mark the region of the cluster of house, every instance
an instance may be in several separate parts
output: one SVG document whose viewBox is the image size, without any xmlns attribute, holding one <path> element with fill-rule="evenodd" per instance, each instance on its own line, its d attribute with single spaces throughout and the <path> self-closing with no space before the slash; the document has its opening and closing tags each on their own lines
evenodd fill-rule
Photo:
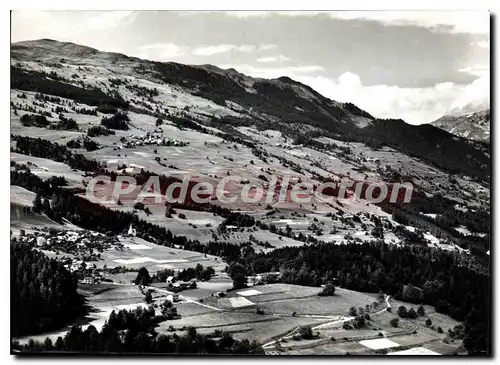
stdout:
<svg viewBox="0 0 500 365">
<path fill-rule="evenodd" d="M 360 163 L 364 162 L 375 163 L 377 164 L 380 163 L 380 159 L 376 157 L 371 156 L 368 154 L 362 152 L 360 153 L 354 153 L 350 154 L 351 159 L 355 161 Z"/>
<path fill-rule="evenodd" d="M 248 276 L 247 279 L 247 285 L 252 286 L 256 285 L 263 282 L 263 276 L 259 274 L 259 275 L 252 276 Z M 273 274 L 272 272 L 271 274 Z M 278 273 L 279 275 L 279 272 Z"/>
<path fill-rule="evenodd" d="M 129 140 L 124 143 L 124 147 L 131 148 L 131 147 L 147 145 L 168 146 L 172 146 L 181 147 L 185 146 L 189 144 L 189 142 L 185 142 L 177 139 L 171 139 L 164 137 L 161 135 L 156 135 L 152 133 L 148 132 L 143 136 L 129 135 Z"/>
<path fill-rule="evenodd" d="M 168 290 L 169 290 L 175 293 L 185 290 L 189 289 L 193 289 L 196 288 L 197 284 L 196 283 L 196 279 L 191 279 L 190 281 L 186 282 L 178 280 L 177 278 L 173 276 L 169 276 L 166 280 Z"/>
<path fill-rule="evenodd" d="M 296 145 L 286 143 L 282 143 L 278 142 L 274 145 L 277 147 L 280 147 L 284 149 L 291 150 L 291 149 L 303 147 L 303 145 L 302 144 Z"/>
<path fill-rule="evenodd" d="M 118 244 L 115 237 L 109 237 L 101 233 L 84 230 L 79 230 L 75 231 L 69 230 L 62 230 L 51 228 L 43 228 L 31 234 L 25 234 L 20 237 L 21 240 L 39 248 L 53 251 L 58 250 L 69 253 L 78 253 L 87 252 L 94 248 L 100 250 L 108 248 L 113 244 Z"/>
<path fill-rule="evenodd" d="M 81 281 L 80 279 L 80 283 L 88 285 L 93 285 L 100 284 L 100 283 L 102 279 L 101 275 L 92 275 L 90 276 L 85 276 Z"/>
<path fill-rule="evenodd" d="M 22 232 L 19 238 L 22 242 L 25 242 L 38 249 L 56 252 L 60 251 L 74 256 L 72 257 L 63 257 L 64 267 L 71 272 L 83 272 L 86 276 L 79 282 L 87 284 L 95 284 L 100 282 L 102 278 L 97 269 L 95 264 L 90 262 L 99 259 L 98 252 L 109 248 L 113 245 L 120 245 L 114 236 L 110 237 L 98 232 L 94 232 L 86 230 L 79 230 L 75 231 L 69 230 L 61 230 L 53 228 L 44 228 L 31 233 Z M 87 275 L 91 270 L 93 274 L 90 276 Z"/>
</svg>

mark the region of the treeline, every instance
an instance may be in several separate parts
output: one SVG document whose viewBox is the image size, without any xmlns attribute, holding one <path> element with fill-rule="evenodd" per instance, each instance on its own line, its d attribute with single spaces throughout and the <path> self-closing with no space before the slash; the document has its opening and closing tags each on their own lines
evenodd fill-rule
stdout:
<svg viewBox="0 0 500 365">
<path fill-rule="evenodd" d="M 11 266 L 11 334 L 15 337 L 55 330 L 75 319 L 76 317 L 85 313 L 83 297 L 77 293 L 77 279 L 58 261 L 47 257 L 42 253 L 34 250 L 12 238 L 10 258 Z"/>
<path fill-rule="evenodd" d="M 444 226 L 451 227 L 455 227 L 462 225 L 469 229 L 472 232 L 483 233 L 490 234 L 490 226 L 491 222 L 490 217 L 490 213 L 485 211 L 478 208 L 474 211 L 468 210 L 465 212 L 460 210 L 454 209 L 449 209 L 437 216 L 435 220 L 437 224 Z"/>
<path fill-rule="evenodd" d="M 110 135 L 115 135 L 115 131 L 101 125 L 97 125 L 90 127 L 87 131 L 87 136 L 90 137 L 95 137 L 103 135 L 105 136 Z"/>
<path fill-rule="evenodd" d="M 160 282 L 165 283 L 168 277 L 172 276 L 179 280 L 184 281 L 188 281 L 194 279 L 205 281 L 209 280 L 215 274 L 215 270 L 210 266 L 206 268 L 202 265 L 198 263 L 194 268 L 188 268 L 180 270 L 176 274 L 176 270 L 172 269 L 165 269 L 157 271 L 151 278 L 151 282 Z"/>
<path fill-rule="evenodd" d="M 20 117 L 20 121 L 23 126 L 28 127 L 38 127 L 43 128 L 50 127 L 51 129 L 62 130 L 77 130 L 79 129 L 78 125 L 74 119 L 70 118 L 66 118 L 63 114 L 59 114 L 59 119 L 57 123 L 52 124 L 47 120 L 45 115 L 29 114 L 25 114 Z"/>
<path fill-rule="evenodd" d="M 234 354 L 243 355 L 264 353 L 262 348 L 256 341 L 251 342 L 245 339 L 240 341 L 234 340 L 228 332 L 221 333 L 217 331 L 210 335 L 198 334 L 193 327 L 188 327 L 186 336 L 159 334 L 154 329 L 157 324 L 163 320 L 162 316 L 156 316 L 152 306 L 147 309 L 138 308 L 133 311 L 122 310 L 117 313 L 113 311 L 100 332 L 92 324 L 84 330 L 77 326 L 73 326 L 64 337 L 58 337 L 54 344 L 49 337 L 42 343 L 31 340 L 24 346 L 14 341 L 12 348 L 21 352 L 45 352 L 62 353 L 66 352 L 89 353 L 143 353 L 166 354 Z"/>
<path fill-rule="evenodd" d="M 467 336 L 464 344 L 470 352 L 490 351 L 489 329 L 490 325 L 490 277 L 470 269 L 464 258 L 444 251 L 422 246 L 402 246 L 388 245 L 381 241 L 360 244 L 350 243 L 341 245 L 315 244 L 308 246 L 280 248 L 267 253 L 250 253 L 241 257 L 239 261 L 249 273 L 262 273 L 280 270 L 278 281 L 293 284 L 318 286 L 322 283 L 333 282 L 342 287 L 356 291 L 373 292 L 382 291 L 393 296 L 397 299 L 403 299 L 403 286 L 409 284 L 422 289 L 424 303 L 435 306 L 437 311 L 446 314 L 459 321 L 465 321 Z"/>
<path fill-rule="evenodd" d="M 25 114 L 20 117 L 20 121 L 23 126 L 27 127 L 31 127 L 31 126 L 44 128 L 50 125 L 50 122 L 45 118 L 47 117 L 43 115 L 31 114 Z"/>
<path fill-rule="evenodd" d="M 435 222 L 445 227 L 456 227 L 460 225 L 466 226 L 471 232 L 490 233 L 490 213 L 480 208 L 468 209 L 465 211 L 455 208 L 456 202 L 446 198 L 438 193 L 431 197 L 427 197 L 424 193 L 420 193 L 408 204 L 403 204 L 398 207 L 416 213 L 434 213 L 438 215 L 435 220 Z"/>
<path fill-rule="evenodd" d="M 37 157 L 50 159 L 59 162 L 65 163 L 72 168 L 84 171 L 95 171 L 102 167 L 96 160 L 91 160 L 80 154 L 75 154 L 69 150 L 65 146 L 50 142 L 50 141 L 39 138 L 34 138 L 16 135 L 12 135 L 11 139 L 16 142 L 16 147 L 15 152 L 16 152 Z"/>
<path fill-rule="evenodd" d="M 130 120 L 127 114 L 122 112 L 118 112 L 109 117 L 103 117 L 101 121 L 101 125 L 109 129 L 124 130 L 128 130 L 129 128 L 128 122 L 130 121 Z"/>
<path fill-rule="evenodd" d="M 128 90 L 134 93 L 138 96 L 141 97 L 152 98 L 159 95 L 159 91 L 155 88 L 149 88 L 138 85 L 132 84 L 126 84 L 125 87 Z"/>
<path fill-rule="evenodd" d="M 364 117 L 370 119 L 375 119 L 372 115 L 365 111 L 361 109 L 355 105 L 349 102 L 346 102 L 342 104 L 342 106 L 354 115 Z"/>
<path fill-rule="evenodd" d="M 60 114 L 59 115 L 59 119 L 57 123 L 52 125 L 51 124 L 51 129 L 62 130 L 79 130 L 79 129 L 78 125 L 74 119 L 65 117 L 62 113 Z"/>
<path fill-rule="evenodd" d="M 59 182 L 55 183 L 56 180 L 52 179 L 43 180 L 36 175 L 31 173 L 29 169 L 26 165 L 19 165 L 14 162 L 13 167 L 14 165 L 15 169 L 11 170 L 10 177 L 10 182 L 11 186 L 15 185 L 20 186 L 35 193 L 46 197 L 50 197 L 54 191 L 54 187 L 63 186 L 67 184 L 64 179 L 64 183 Z"/>
</svg>

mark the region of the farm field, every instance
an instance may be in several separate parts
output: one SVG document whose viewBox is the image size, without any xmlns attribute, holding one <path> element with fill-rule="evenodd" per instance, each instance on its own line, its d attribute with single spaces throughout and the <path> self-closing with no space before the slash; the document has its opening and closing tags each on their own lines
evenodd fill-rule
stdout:
<svg viewBox="0 0 500 365">
<path fill-rule="evenodd" d="M 73 187 L 83 188 L 82 182 L 84 175 L 82 171 L 74 170 L 64 163 L 58 162 L 48 159 L 35 157 L 17 153 L 11 153 L 11 162 L 14 162 L 18 164 L 23 164 L 27 165 L 32 173 L 44 180 L 54 176 L 64 177 L 68 183 L 68 188 L 75 188 Z"/>
<path fill-rule="evenodd" d="M 217 271 L 223 269 L 226 265 L 221 258 L 192 251 L 183 250 L 159 245 L 152 243 L 138 237 L 131 237 L 119 236 L 118 239 L 124 246 L 123 250 L 117 247 L 111 248 L 102 255 L 103 259 L 95 262 L 96 266 L 101 268 L 105 265 L 109 268 L 119 266 L 123 266 L 130 269 L 137 269 L 145 266 L 151 273 L 167 268 L 178 270 L 195 266 L 199 263 L 205 266 L 211 266 Z"/>
</svg>

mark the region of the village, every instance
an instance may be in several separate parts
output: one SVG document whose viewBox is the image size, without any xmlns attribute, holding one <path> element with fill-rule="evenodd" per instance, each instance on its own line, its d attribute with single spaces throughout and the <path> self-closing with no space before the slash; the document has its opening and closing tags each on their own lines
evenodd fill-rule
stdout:
<svg viewBox="0 0 500 365">
<path fill-rule="evenodd" d="M 103 282 L 113 282 L 112 276 L 126 272 L 136 273 L 139 269 L 122 266 L 109 267 L 98 263 L 104 259 L 105 251 L 114 250 L 120 252 L 134 247 L 129 244 L 124 244 L 121 240 L 134 240 L 137 232 L 131 223 L 128 230 L 119 236 L 109 232 L 105 234 L 86 230 L 69 230 L 50 228 L 45 227 L 40 229 L 35 228 L 33 232 L 20 231 L 19 236 L 11 238 L 20 243 L 26 243 L 32 247 L 52 256 L 56 256 L 63 264 L 65 268 L 76 276 L 80 284 L 89 285 L 97 285 Z M 178 276 L 181 269 L 168 271 L 172 274 L 163 279 L 155 278 L 155 283 L 162 284 L 161 287 L 175 293 L 190 289 L 195 289 L 197 285 L 197 279 L 181 280 Z M 130 279 L 129 283 L 134 281 Z"/>
<path fill-rule="evenodd" d="M 120 141 L 124 144 L 118 146 L 119 149 L 126 148 L 133 148 L 139 146 L 152 145 L 163 146 L 186 147 L 190 142 L 185 142 L 175 138 L 171 139 L 163 136 L 161 130 L 156 130 L 153 132 L 146 132 L 146 134 L 142 136 L 141 135 L 129 134 L 128 138 L 122 137 Z"/>
</svg>

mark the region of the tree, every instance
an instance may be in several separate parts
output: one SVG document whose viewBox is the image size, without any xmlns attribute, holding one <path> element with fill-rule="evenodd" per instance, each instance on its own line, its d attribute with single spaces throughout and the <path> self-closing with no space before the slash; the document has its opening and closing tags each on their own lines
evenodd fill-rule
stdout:
<svg viewBox="0 0 500 365">
<path fill-rule="evenodd" d="M 408 314 L 407 310 L 405 306 L 400 306 L 398 309 L 397 314 L 402 318 L 407 318 Z"/>
<path fill-rule="evenodd" d="M 138 271 L 136 278 L 133 282 L 137 285 L 141 285 L 146 286 L 150 284 L 151 278 L 148 271 L 145 267 L 141 267 Z"/>
<path fill-rule="evenodd" d="M 350 330 L 354 328 L 347 322 L 344 322 L 342 326 L 343 329 L 346 330 Z"/>
<path fill-rule="evenodd" d="M 144 297 L 144 302 L 147 304 L 151 304 L 153 301 L 153 299 L 150 291 L 147 291 Z"/>
<path fill-rule="evenodd" d="M 64 342 L 61 336 L 58 336 L 58 337 L 55 344 L 55 349 L 59 350 L 63 350 L 62 349 L 64 345 Z"/>
<path fill-rule="evenodd" d="M 161 305 L 162 309 L 167 309 L 172 307 L 173 305 L 171 301 L 169 300 L 165 300 Z"/>
<path fill-rule="evenodd" d="M 246 269 L 242 264 L 238 263 L 231 263 L 228 269 L 228 273 L 231 278 L 233 281 L 233 288 L 235 289 L 239 289 L 243 288 L 247 286 L 247 276 L 248 274 Z"/>
<path fill-rule="evenodd" d="M 358 315 L 354 321 L 354 327 L 357 328 L 362 328 L 364 327 L 366 323 L 365 324 L 365 319 L 364 315 L 360 314 L 361 315 Z"/>
<path fill-rule="evenodd" d="M 396 327 L 398 327 L 399 323 L 399 319 L 397 318 L 392 318 L 390 322 L 391 326 Z"/>
<path fill-rule="evenodd" d="M 176 317 L 177 317 L 177 310 L 173 305 L 171 301 L 167 300 L 165 300 L 161 305 L 161 310 L 162 316 L 163 316 L 167 319 L 172 319 Z"/>
<path fill-rule="evenodd" d="M 143 210 L 145 209 L 145 205 L 141 202 L 136 202 L 133 207 L 134 209 L 139 210 Z"/>
<path fill-rule="evenodd" d="M 43 207 L 42 198 L 40 194 L 36 194 L 36 196 L 33 202 L 33 212 L 38 213 L 39 213 L 42 211 Z"/>
<path fill-rule="evenodd" d="M 312 339 L 313 337 L 313 335 L 312 330 L 310 326 L 304 326 L 300 328 L 299 332 L 300 334 L 303 339 Z"/>
<path fill-rule="evenodd" d="M 355 306 L 351 307 L 349 311 L 349 315 L 355 317 L 357 315 L 357 311 L 355 307 L 353 307 Z"/>
<path fill-rule="evenodd" d="M 403 300 L 411 302 L 416 303 L 422 300 L 423 298 L 423 291 L 415 287 L 411 284 L 409 284 L 403 286 L 402 296 Z"/>
<path fill-rule="evenodd" d="M 425 323 L 427 326 L 431 326 L 432 325 L 432 321 L 429 317 L 425 322 Z"/>
<path fill-rule="evenodd" d="M 411 319 L 416 319 L 418 316 L 416 311 L 412 308 L 411 307 L 407 314 L 407 317 Z"/>
<path fill-rule="evenodd" d="M 43 210 L 45 213 L 49 213 L 51 210 L 51 208 L 50 204 L 49 199 L 45 198 L 47 199 L 44 199 L 42 205 L 43 203 Z"/>
<path fill-rule="evenodd" d="M 53 346 L 52 341 L 49 337 L 47 337 L 44 342 L 44 348 L 47 349 L 52 349 Z"/>
<path fill-rule="evenodd" d="M 437 330 L 438 333 L 443 333 L 443 329 L 440 327 L 438 327 Z"/>
<path fill-rule="evenodd" d="M 162 125 L 163 124 L 163 120 L 160 118 L 159 117 L 156 121 L 156 125 L 157 127 Z"/>
<path fill-rule="evenodd" d="M 435 308 L 436 312 L 440 313 L 447 314 L 449 309 L 449 305 L 446 301 L 439 299 L 441 300 L 438 300 L 435 306 Z"/>
<path fill-rule="evenodd" d="M 377 300 L 380 302 L 384 302 L 385 298 L 385 297 L 384 293 L 380 290 L 377 295 Z"/>
<path fill-rule="evenodd" d="M 424 316 L 425 314 L 425 307 L 424 309 L 423 305 L 420 305 L 417 310 L 418 315 L 420 316 Z"/>
<path fill-rule="evenodd" d="M 318 295 L 321 296 L 333 296 L 335 292 L 335 286 L 332 284 L 334 283 L 328 282 L 323 289 Z"/>
</svg>

